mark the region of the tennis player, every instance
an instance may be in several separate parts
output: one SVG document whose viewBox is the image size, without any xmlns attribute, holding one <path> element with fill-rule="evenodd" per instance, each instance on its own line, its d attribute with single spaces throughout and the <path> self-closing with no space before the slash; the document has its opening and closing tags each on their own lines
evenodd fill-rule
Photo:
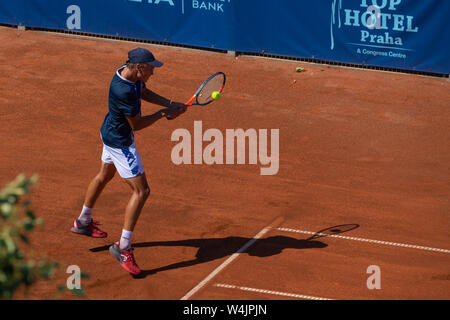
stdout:
<svg viewBox="0 0 450 320">
<path fill-rule="evenodd" d="M 187 110 L 185 104 L 172 101 L 157 94 L 146 87 L 146 83 L 153 74 L 155 68 L 161 67 L 163 63 L 155 59 L 154 55 L 148 50 L 143 48 L 135 48 L 128 53 L 128 60 L 126 64 L 119 67 L 112 79 L 109 92 L 109 110 L 101 127 L 101 137 L 103 144 L 102 162 L 100 171 L 89 184 L 81 213 L 74 222 L 71 231 L 78 234 L 99 238 L 107 237 L 107 233 L 99 229 L 99 223 L 92 219 L 92 210 L 105 185 L 114 177 L 116 170 L 132 189 L 132 195 L 125 210 L 125 215 L 121 238 L 110 247 L 110 252 L 120 263 L 123 268 L 133 275 L 137 275 L 141 272 L 135 260 L 131 243 L 134 229 L 142 209 L 150 193 L 149 187 L 141 158 L 137 150 L 134 138 L 134 131 L 141 130 L 153 124 L 160 119 L 164 117 L 170 120 L 174 119 Z M 165 107 L 155 113 L 145 116 L 141 116 L 141 99 L 154 104 Z"/>
</svg>

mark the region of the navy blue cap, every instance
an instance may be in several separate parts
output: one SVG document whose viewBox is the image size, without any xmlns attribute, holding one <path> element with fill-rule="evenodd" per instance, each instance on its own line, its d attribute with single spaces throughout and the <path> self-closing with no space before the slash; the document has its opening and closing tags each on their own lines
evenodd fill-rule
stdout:
<svg viewBox="0 0 450 320">
<path fill-rule="evenodd" d="M 154 67 L 160 67 L 164 64 L 163 63 L 155 59 L 154 55 L 148 50 L 143 48 L 137 48 L 130 51 L 129 50 L 128 56 L 129 60 L 126 62 L 135 63 L 142 63 L 150 65 Z"/>
</svg>

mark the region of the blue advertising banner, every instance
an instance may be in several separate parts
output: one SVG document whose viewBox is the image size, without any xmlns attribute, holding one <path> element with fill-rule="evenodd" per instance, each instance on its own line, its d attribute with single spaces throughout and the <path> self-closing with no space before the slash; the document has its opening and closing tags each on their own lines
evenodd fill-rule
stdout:
<svg viewBox="0 0 450 320">
<path fill-rule="evenodd" d="M 0 0 L 0 23 L 33 27 L 76 31 L 165 42 L 243 52 L 262 53 L 385 67 L 448 74 L 450 73 L 450 27 L 446 17 L 450 12 L 450 0 L 298 0 L 294 1 L 254 0 L 64 0 Z"/>
</svg>

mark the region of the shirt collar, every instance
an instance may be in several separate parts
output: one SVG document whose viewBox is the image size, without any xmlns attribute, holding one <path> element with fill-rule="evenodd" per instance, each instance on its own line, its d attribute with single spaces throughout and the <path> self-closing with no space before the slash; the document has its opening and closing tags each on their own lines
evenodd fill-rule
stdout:
<svg viewBox="0 0 450 320">
<path fill-rule="evenodd" d="M 135 85 L 136 83 L 137 82 L 133 82 L 127 79 L 122 76 L 121 75 L 119 71 L 123 70 L 126 66 L 127 65 L 122 65 L 124 66 L 119 67 L 116 72 L 117 76 L 124 81 L 130 84 L 131 84 Z"/>
</svg>

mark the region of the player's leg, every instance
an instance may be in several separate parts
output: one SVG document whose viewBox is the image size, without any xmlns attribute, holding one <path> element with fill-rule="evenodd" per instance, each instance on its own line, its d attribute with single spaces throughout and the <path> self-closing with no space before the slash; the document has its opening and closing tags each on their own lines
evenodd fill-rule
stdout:
<svg viewBox="0 0 450 320">
<path fill-rule="evenodd" d="M 143 173 L 136 177 L 125 179 L 132 189 L 133 192 L 126 208 L 123 228 L 121 237 L 119 242 L 114 243 L 110 248 L 111 253 L 121 264 L 123 268 L 132 274 L 137 275 L 141 273 L 141 271 L 134 258 L 133 249 L 131 245 L 132 237 L 134 229 L 143 207 L 150 194 L 150 189 L 148 185 L 145 173 Z"/>
<path fill-rule="evenodd" d="M 123 229 L 133 231 L 142 209 L 144 205 L 150 194 L 150 190 L 145 173 L 144 173 L 136 177 L 124 180 L 130 185 L 133 192 L 131 197 L 126 208 L 125 215 L 124 224 Z"/>
<path fill-rule="evenodd" d="M 146 201 L 150 194 L 150 189 L 148 185 L 145 173 L 133 178 L 125 179 L 125 180 L 130 186 L 133 192 L 131 197 L 127 205 L 125 212 L 124 222 L 121 239 L 119 243 L 122 250 L 131 248 L 131 240 L 134 229 L 143 207 Z"/>
<path fill-rule="evenodd" d="M 75 220 L 72 228 L 72 232 L 89 236 L 101 238 L 106 237 L 107 233 L 101 230 L 96 226 L 99 224 L 92 220 L 92 210 L 96 201 L 106 185 L 114 177 L 116 170 L 114 164 L 102 161 L 100 172 L 91 180 L 87 190 L 83 207 L 80 216 Z"/>
<path fill-rule="evenodd" d="M 132 194 L 125 211 L 124 224 L 120 241 L 113 244 L 110 248 L 110 252 L 119 262 L 124 269 L 135 275 L 139 274 L 141 271 L 137 265 L 134 258 L 131 242 L 133 231 L 142 209 L 150 193 L 150 189 L 148 185 L 141 158 L 134 143 L 128 147 L 118 149 L 106 147 L 114 163 L 119 174 L 130 186 L 132 190 Z"/>
<path fill-rule="evenodd" d="M 111 181 L 115 174 L 116 169 L 113 163 L 108 163 L 102 162 L 101 168 L 99 173 L 92 179 L 88 187 L 85 198 L 84 206 L 92 209 L 101 193 L 109 181 Z"/>
</svg>

